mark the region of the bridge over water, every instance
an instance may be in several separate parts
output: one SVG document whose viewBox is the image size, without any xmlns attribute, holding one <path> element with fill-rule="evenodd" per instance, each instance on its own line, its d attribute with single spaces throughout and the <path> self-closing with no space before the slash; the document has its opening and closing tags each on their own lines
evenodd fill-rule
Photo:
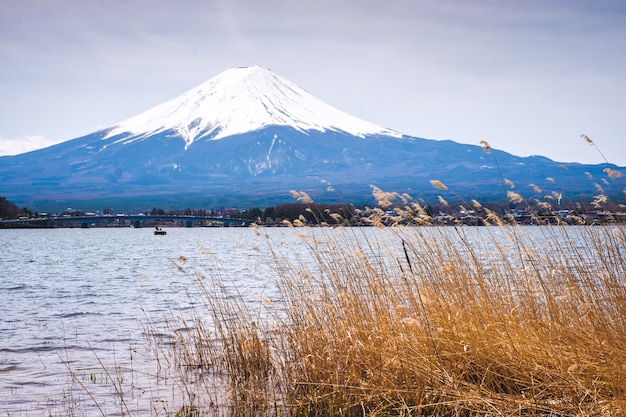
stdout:
<svg viewBox="0 0 626 417">
<path fill-rule="evenodd" d="M 91 216 L 56 216 L 36 218 L 25 218 L 6 220 L 0 220 L 0 228 L 44 228 L 67 227 L 101 227 L 132 226 L 138 228 L 143 227 L 147 223 L 161 224 L 174 222 L 181 223 L 186 227 L 203 226 L 250 226 L 251 220 L 201 216 L 165 215 L 93 215 Z"/>
</svg>

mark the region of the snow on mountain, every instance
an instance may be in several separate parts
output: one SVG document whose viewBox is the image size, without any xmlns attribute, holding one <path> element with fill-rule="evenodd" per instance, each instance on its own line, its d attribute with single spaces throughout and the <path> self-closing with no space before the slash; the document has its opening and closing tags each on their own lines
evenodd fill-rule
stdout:
<svg viewBox="0 0 626 417">
<path fill-rule="evenodd" d="M 197 87 L 171 100 L 113 126 L 104 139 L 124 134 L 122 141 L 127 142 L 143 139 L 162 132 L 173 130 L 185 140 L 186 148 L 196 140 L 203 138 L 214 140 L 245 133 L 273 125 L 282 126 L 289 126 L 301 132 L 312 130 L 323 132 L 330 131 L 338 131 L 361 137 L 375 134 L 402 137 L 400 133 L 379 126 L 343 112 L 323 102 L 291 82 L 262 67 L 255 66 L 229 69 Z"/>
</svg>

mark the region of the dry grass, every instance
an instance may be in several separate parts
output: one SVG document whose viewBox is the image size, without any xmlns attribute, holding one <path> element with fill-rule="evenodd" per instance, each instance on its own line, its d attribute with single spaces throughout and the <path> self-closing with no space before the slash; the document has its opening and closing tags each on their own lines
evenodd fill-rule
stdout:
<svg viewBox="0 0 626 417">
<path fill-rule="evenodd" d="M 197 315 L 190 327 L 195 330 L 177 339 L 173 355 L 184 369 L 200 369 L 205 376 L 204 395 L 196 393 L 188 405 L 220 414 L 342 415 L 429 415 L 452 416 L 489 415 L 557 415 L 561 416 L 622 415 L 626 412 L 626 266 L 626 235 L 623 227 L 567 227 L 525 228 L 501 225 L 482 228 L 398 227 L 379 230 L 356 228 L 294 228 L 309 250 L 295 259 L 268 244 L 274 258 L 280 299 L 266 302 L 264 314 L 224 283 L 224 278 L 195 274 L 209 316 Z M 386 223 L 372 217 L 374 225 Z"/>
</svg>

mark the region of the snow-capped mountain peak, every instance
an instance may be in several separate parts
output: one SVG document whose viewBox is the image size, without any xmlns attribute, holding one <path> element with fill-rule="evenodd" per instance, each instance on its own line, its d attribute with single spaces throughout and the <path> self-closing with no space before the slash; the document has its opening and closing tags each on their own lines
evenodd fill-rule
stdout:
<svg viewBox="0 0 626 417">
<path fill-rule="evenodd" d="M 343 112 L 323 102 L 291 82 L 262 67 L 254 66 L 229 69 L 197 87 L 171 100 L 113 126 L 108 133 L 106 139 L 121 134 L 129 134 L 124 141 L 138 140 L 161 132 L 174 130 L 184 139 L 187 147 L 196 140 L 205 137 L 215 140 L 237 134 L 247 133 L 270 125 L 289 126 L 301 131 L 313 130 L 322 131 L 341 131 L 360 137 L 372 134 L 378 134 L 401 137 L 400 133 L 384 128 Z"/>
</svg>

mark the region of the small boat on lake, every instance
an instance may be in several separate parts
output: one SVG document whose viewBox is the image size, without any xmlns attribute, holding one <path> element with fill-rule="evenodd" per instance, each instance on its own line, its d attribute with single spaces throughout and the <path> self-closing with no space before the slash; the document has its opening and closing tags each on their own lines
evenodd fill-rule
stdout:
<svg viewBox="0 0 626 417">
<path fill-rule="evenodd" d="M 155 227 L 154 234 L 157 235 L 166 235 L 167 233 L 167 232 L 159 227 Z"/>
</svg>

